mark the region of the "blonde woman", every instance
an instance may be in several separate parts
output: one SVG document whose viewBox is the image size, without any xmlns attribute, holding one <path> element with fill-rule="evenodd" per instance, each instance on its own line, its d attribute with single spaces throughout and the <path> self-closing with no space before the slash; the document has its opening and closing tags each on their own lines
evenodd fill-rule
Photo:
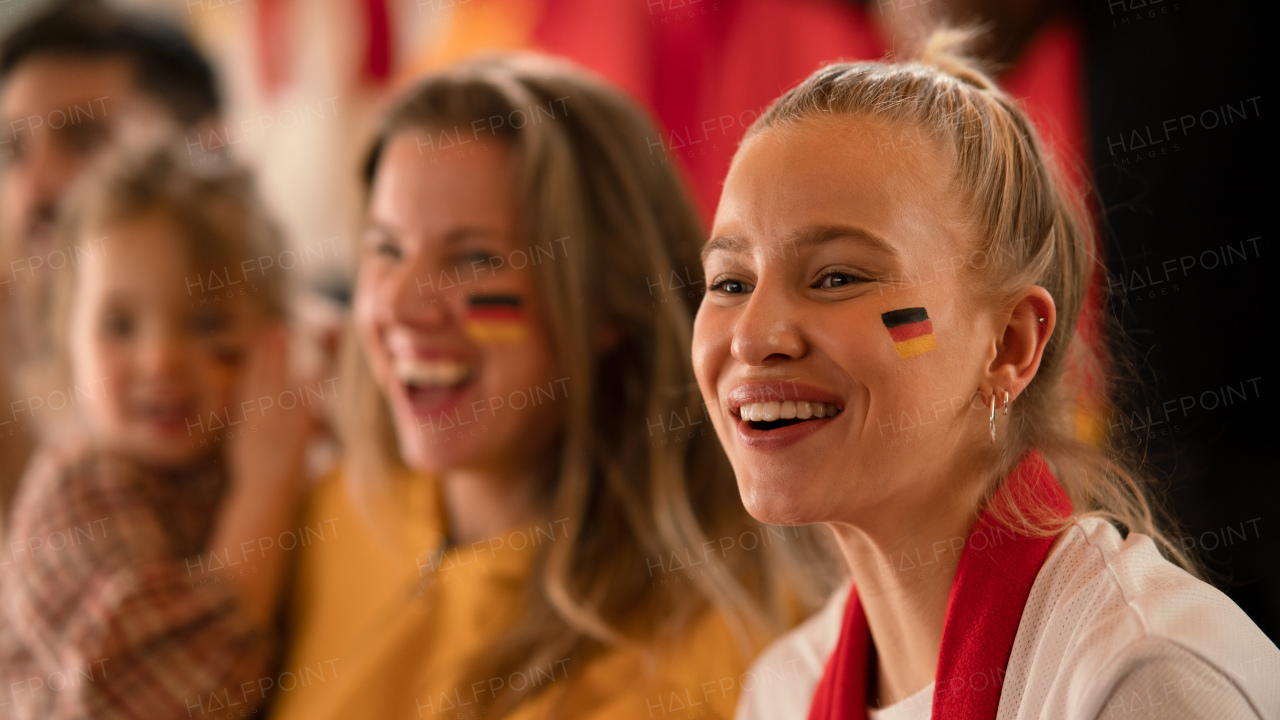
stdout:
<svg viewBox="0 0 1280 720">
<path fill-rule="evenodd" d="M 854 581 L 848 601 L 782 640 L 761 659 L 757 671 L 792 665 L 809 679 L 746 696 L 739 711 L 744 718 L 1274 718 L 1280 715 L 1280 652 L 1237 606 L 1198 578 L 1155 522 L 1145 486 L 1117 456 L 1074 440 L 1071 397 L 1092 363 L 1074 333 L 1093 261 L 1085 222 L 1051 175 L 1032 127 L 1016 104 L 955 50 L 963 34 L 936 34 L 918 64 L 832 64 L 777 100 L 749 131 L 732 164 L 703 259 L 708 290 L 694 325 L 694 366 L 709 414 L 732 463 L 746 507 L 759 521 L 784 524 L 823 523 L 833 531 Z"/>
<path fill-rule="evenodd" d="M 688 357 L 702 230 L 653 127 L 630 100 L 574 67 L 529 55 L 476 60 L 425 79 L 388 113 L 367 166 L 368 204 L 354 304 L 354 337 L 343 379 L 350 404 L 342 420 L 347 454 L 342 474 L 320 487 L 303 523 L 314 536 L 304 551 L 295 593 L 293 645 L 280 680 L 275 718 L 374 717 L 641 718 L 692 699 L 709 718 L 731 716 L 747 661 L 785 613 L 774 563 L 803 539 L 752 521 L 738 498 L 729 468 L 706 423 Z"/>
</svg>

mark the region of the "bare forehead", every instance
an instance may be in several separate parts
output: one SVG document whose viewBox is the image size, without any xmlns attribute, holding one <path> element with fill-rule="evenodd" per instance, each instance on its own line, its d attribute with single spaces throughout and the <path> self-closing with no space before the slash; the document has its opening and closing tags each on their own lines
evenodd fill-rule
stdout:
<svg viewBox="0 0 1280 720">
<path fill-rule="evenodd" d="M 743 144 L 744 151 L 750 144 L 770 144 L 809 160 L 827 159 L 821 166 L 835 171 L 852 170 L 877 173 L 883 180 L 897 179 L 927 185 L 949 181 L 954 170 L 953 154 L 948 144 L 930 129 L 913 123 L 881 117 L 827 113 L 815 115 L 774 125 L 754 133 Z"/>
<path fill-rule="evenodd" d="M 494 142 L 479 148 L 464 149 L 453 155 L 443 156 L 424 146 L 424 136 L 429 131 L 407 130 L 393 136 L 387 145 L 374 180 L 372 198 L 374 207 L 392 205 L 404 210 L 438 213 L 443 209 L 458 211 L 465 209 L 491 213 L 494 207 L 510 205 L 512 198 L 512 156 L 505 146 Z"/>
<path fill-rule="evenodd" d="M 89 113 L 102 114 L 105 105 L 115 105 L 137 92 L 134 86 L 134 67 L 131 60 L 123 56 L 95 57 L 46 53 L 36 55 L 20 63 L 9 74 L 0 93 L 0 111 L 10 118 L 30 112 L 78 111 L 81 116 Z"/>
<path fill-rule="evenodd" d="M 518 205 L 510 151 L 498 143 L 453 157 L 441 158 L 420 152 L 421 136 L 409 131 L 396 134 L 388 143 L 374 180 L 366 220 L 368 228 L 389 233 L 404 240 L 445 241 L 486 238 L 508 243 L 518 242 Z"/>
<path fill-rule="evenodd" d="M 878 121 L 846 116 L 835 116 L 801 120 L 767 128 L 748 137 L 736 155 L 726 181 L 715 225 L 732 220 L 764 222 L 770 218 L 813 216 L 807 221 L 827 224 L 850 219 L 828 215 L 859 215 L 864 222 L 885 226 L 891 217 L 916 213 L 944 214 L 954 200 L 951 190 L 954 168 L 944 147 L 924 133 Z"/>
</svg>

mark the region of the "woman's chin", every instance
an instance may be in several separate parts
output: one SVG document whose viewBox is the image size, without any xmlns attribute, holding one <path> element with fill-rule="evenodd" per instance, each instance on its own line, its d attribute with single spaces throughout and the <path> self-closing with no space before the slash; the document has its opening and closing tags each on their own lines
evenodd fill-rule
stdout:
<svg viewBox="0 0 1280 720">
<path fill-rule="evenodd" d="M 789 482 L 778 479 L 764 481 L 752 479 L 744 480 L 739 477 L 739 487 L 745 508 L 752 517 L 763 523 L 786 526 L 807 524 L 827 519 L 828 506 L 820 502 L 810 502 L 807 497 L 810 493 L 805 492 L 794 482 Z"/>
<path fill-rule="evenodd" d="M 415 431 L 398 435 L 401 459 L 406 466 L 416 471 L 437 474 L 456 468 L 467 467 L 475 464 L 482 457 L 484 448 L 480 437 L 471 437 L 469 433 L 462 433 L 462 437 L 443 433 L 426 433 L 420 434 Z"/>
</svg>

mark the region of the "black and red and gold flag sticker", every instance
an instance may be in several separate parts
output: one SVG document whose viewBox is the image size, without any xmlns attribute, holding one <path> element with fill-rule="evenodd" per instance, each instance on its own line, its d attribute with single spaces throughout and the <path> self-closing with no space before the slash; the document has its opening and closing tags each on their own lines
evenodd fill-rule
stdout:
<svg viewBox="0 0 1280 720">
<path fill-rule="evenodd" d="M 474 342 L 486 344 L 507 344 L 523 342 L 528 336 L 528 325 L 522 299 L 514 295 L 486 295 L 469 297 L 464 326 L 465 334 Z"/>
<path fill-rule="evenodd" d="M 937 347 L 932 325 L 925 307 L 915 307 L 890 311 L 882 314 L 882 320 L 894 342 L 895 351 L 900 358 L 907 359 L 933 350 Z"/>
</svg>

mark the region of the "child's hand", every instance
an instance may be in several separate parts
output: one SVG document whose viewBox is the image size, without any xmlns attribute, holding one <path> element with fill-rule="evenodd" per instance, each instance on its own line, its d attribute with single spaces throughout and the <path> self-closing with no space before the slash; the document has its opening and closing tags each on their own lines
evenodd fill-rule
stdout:
<svg viewBox="0 0 1280 720">
<path fill-rule="evenodd" d="M 297 384 L 290 379 L 289 334 L 285 326 L 273 325 L 260 333 L 251 348 L 240 385 L 241 390 L 237 408 L 232 412 L 243 412 L 247 432 L 232 438 L 229 444 L 228 460 L 233 492 L 263 497 L 276 491 L 293 497 L 299 486 L 304 467 L 304 456 L 313 421 L 311 414 L 297 395 Z"/>
<path fill-rule="evenodd" d="M 241 385 L 240 410 L 246 414 L 247 432 L 232 439 L 227 452 L 231 486 L 222 506 L 210 550 L 217 553 L 241 552 L 244 547 L 262 546 L 262 539 L 276 537 L 296 520 L 295 512 L 304 468 L 304 456 L 313 421 L 309 408 L 291 401 L 288 391 L 298 392 L 289 375 L 289 337 L 286 330 L 278 325 L 263 332 L 251 348 Z M 261 626 L 269 624 L 277 606 L 287 552 L 277 547 L 252 560 L 256 572 L 233 576 L 230 580 L 240 595 L 249 619 Z M 282 396 L 288 409 L 281 407 Z"/>
</svg>

